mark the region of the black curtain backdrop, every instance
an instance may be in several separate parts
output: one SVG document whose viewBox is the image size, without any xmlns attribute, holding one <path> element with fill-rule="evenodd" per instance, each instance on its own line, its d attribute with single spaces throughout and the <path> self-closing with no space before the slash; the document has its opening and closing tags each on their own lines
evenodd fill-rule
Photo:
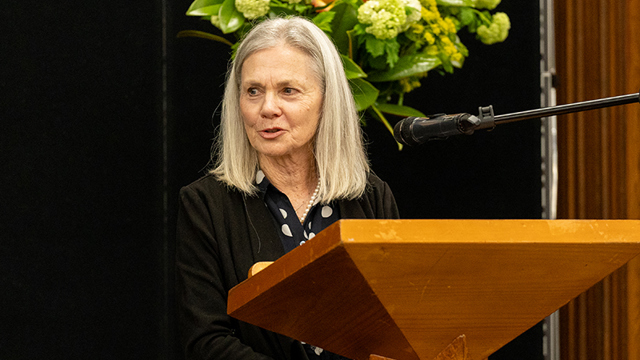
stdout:
<svg viewBox="0 0 640 360">
<path fill-rule="evenodd" d="M 206 22 L 183 16 L 190 2 L 165 0 L 143 3 L 117 0 L 108 2 L 86 1 L 45 2 L 5 0 L 0 21 L 0 235 L 0 359 L 181 359 L 174 337 L 173 259 L 177 193 L 180 188 L 204 174 L 219 117 L 216 110 L 222 96 L 222 86 L 229 56 L 227 46 L 201 39 L 174 37 L 180 29 L 212 30 Z M 540 218 L 540 133 L 538 120 L 498 126 L 494 131 L 429 143 L 399 152 L 393 139 L 382 125 L 370 118 L 365 129 L 371 162 L 376 173 L 393 187 L 403 218 Z M 471 53 L 464 68 L 449 76 L 429 75 L 422 87 L 408 95 L 405 102 L 427 113 L 477 113 L 479 106 L 493 105 L 496 115 L 539 107 L 539 2 L 506 0 L 497 9 L 510 15 L 513 27 L 507 42 L 491 46 L 479 45 L 470 35 L 463 38 Z M 491 358 L 542 359 L 541 326 L 537 326 Z"/>
<path fill-rule="evenodd" d="M 165 235 L 163 195 L 162 82 L 162 10 L 159 2 L 103 1 L 59 1 L 3 0 L 0 16 L 0 192 L 0 359 L 150 359 L 167 357 L 165 335 L 167 327 L 164 264 Z"/>
</svg>

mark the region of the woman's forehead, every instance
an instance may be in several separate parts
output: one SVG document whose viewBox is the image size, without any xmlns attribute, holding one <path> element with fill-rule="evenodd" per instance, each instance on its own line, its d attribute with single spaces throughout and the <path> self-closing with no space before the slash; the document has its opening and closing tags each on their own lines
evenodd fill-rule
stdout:
<svg viewBox="0 0 640 360">
<path fill-rule="evenodd" d="M 280 45 L 260 50 L 248 56 L 243 63 L 240 72 L 240 83 L 263 83 L 267 81 L 273 83 L 280 85 L 285 85 L 295 83 L 302 81 L 322 81 L 321 77 L 317 70 L 317 66 L 311 56 L 301 49 L 288 45 Z"/>
</svg>

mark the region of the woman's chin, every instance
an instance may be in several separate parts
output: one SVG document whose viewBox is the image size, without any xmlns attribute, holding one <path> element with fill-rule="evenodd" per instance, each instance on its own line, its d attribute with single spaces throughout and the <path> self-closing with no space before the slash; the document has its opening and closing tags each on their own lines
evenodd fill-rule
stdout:
<svg viewBox="0 0 640 360">
<path fill-rule="evenodd" d="M 256 148 L 257 151 L 260 157 L 275 158 L 293 157 L 304 156 L 308 155 L 312 152 L 310 148 L 305 146 L 301 147 L 283 146 L 280 144 L 273 144 L 268 146 L 261 146 Z"/>
</svg>

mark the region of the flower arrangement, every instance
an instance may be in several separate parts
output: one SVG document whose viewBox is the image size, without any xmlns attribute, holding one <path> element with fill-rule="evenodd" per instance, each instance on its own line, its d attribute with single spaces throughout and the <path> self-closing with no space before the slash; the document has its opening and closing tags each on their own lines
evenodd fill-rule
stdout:
<svg viewBox="0 0 640 360">
<path fill-rule="evenodd" d="M 309 18 L 332 38 L 342 57 L 346 73 L 351 85 L 358 110 L 366 111 L 379 120 L 392 132 L 391 127 L 384 114 L 403 116 L 425 116 L 419 111 L 403 104 L 405 94 L 420 86 L 429 71 L 452 73 L 455 68 L 461 68 L 469 52 L 458 36 L 458 32 L 465 29 L 486 45 L 504 41 L 508 35 L 510 24 L 509 16 L 501 12 L 491 12 L 502 0 L 194 0 L 186 15 L 202 17 L 224 34 L 234 34 L 236 43 L 218 35 L 190 30 L 179 32 L 178 37 L 193 36 L 206 38 L 225 43 L 235 51 L 238 41 L 254 24 L 262 19 L 285 15 L 295 15 Z"/>
</svg>

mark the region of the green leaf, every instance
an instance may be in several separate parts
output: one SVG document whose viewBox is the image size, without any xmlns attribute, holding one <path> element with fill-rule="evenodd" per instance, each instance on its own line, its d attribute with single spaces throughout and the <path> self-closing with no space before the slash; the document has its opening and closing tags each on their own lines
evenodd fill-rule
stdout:
<svg viewBox="0 0 640 360">
<path fill-rule="evenodd" d="M 367 77 L 367 74 L 352 60 L 348 57 L 344 55 L 340 54 L 340 56 L 343 62 L 345 72 L 348 79 L 353 79 Z"/>
<path fill-rule="evenodd" d="M 177 35 L 178 38 L 189 37 L 195 37 L 202 38 L 219 42 L 224 43 L 230 46 L 234 45 L 231 42 L 224 38 L 216 35 L 204 32 L 195 30 L 183 30 L 185 31 L 180 31 Z"/>
<path fill-rule="evenodd" d="M 293 7 L 296 12 L 300 14 L 304 13 L 306 10 L 312 8 L 312 6 L 310 5 L 308 5 L 303 2 L 301 3 L 293 4 Z"/>
<path fill-rule="evenodd" d="M 445 58 L 441 59 L 441 63 L 444 70 L 448 73 L 452 73 L 454 72 L 454 68 L 453 65 L 448 57 L 443 57 Z"/>
<path fill-rule="evenodd" d="M 350 30 L 358 23 L 357 17 L 357 13 L 354 7 L 346 3 L 342 3 L 332 8 L 330 12 L 331 12 L 336 14 L 331 24 L 332 28 L 332 37 L 340 53 L 347 54 L 349 50 L 349 38 L 346 32 Z"/>
<path fill-rule="evenodd" d="M 367 52 L 371 54 L 373 57 L 377 57 L 383 55 L 385 51 L 386 45 L 385 41 L 378 39 L 374 36 L 369 34 L 366 38 L 366 48 Z"/>
<path fill-rule="evenodd" d="M 357 78 L 349 81 L 354 97 L 356 107 L 358 111 L 362 111 L 374 104 L 377 99 L 379 92 L 380 91 L 369 82 L 359 78 Z"/>
<path fill-rule="evenodd" d="M 274 5 L 273 4 L 270 8 L 270 17 L 279 17 L 283 15 L 297 15 L 297 12 L 294 10 L 284 6 Z"/>
<path fill-rule="evenodd" d="M 443 6 L 470 6 L 472 7 L 476 5 L 476 0 L 436 0 L 437 4 Z"/>
<path fill-rule="evenodd" d="M 466 46 L 463 44 L 458 36 L 456 36 L 454 43 L 459 52 L 465 57 L 467 57 L 469 56 L 469 52 Z"/>
<path fill-rule="evenodd" d="M 476 18 L 472 9 L 468 7 L 463 7 L 462 9 L 461 7 L 459 14 L 458 13 L 458 18 L 462 26 L 467 26 L 475 22 Z"/>
<path fill-rule="evenodd" d="M 393 39 L 389 39 L 385 41 L 385 52 L 387 55 L 387 57 L 386 61 L 390 68 L 393 68 L 399 59 L 399 52 L 400 46 L 396 39 L 394 37 Z"/>
<path fill-rule="evenodd" d="M 190 6 L 185 15 L 192 16 L 207 16 L 218 15 L 218 8 L 214 9 L 216 5 L 222 4 L 224 0 L 195 0 Z"/>
<path fill-rule="evenodd" d="M 328 33 L 332 32 L 331 24 L 336 14 L 335 12 L 327 11 L 328 12 L 324 12 L 320 13 L 313 18 L 312 22 L 322 30 Z"/>
<path fill-rule="evenodd" d="M 244 15 L 236 9 L 235 4 L 235 0 L 225 0 L 220 9 L 219 15 L 220 25 L 221 30 L 226 34 L 231 33 L 237 30 L 244 24 L 245 20 Z"/>
<path fill-rule="evenodd" d="M 392 104 L 380 103 L 376 103 L 375 106 L 382 112 L 394 115 L 405 117 L 413 116 L 420 117 L 425 117 L 427 116 L 418 110 L 411 107 Z"/>
<path fill-rule="evenodd" d="M 382 71 L 386 69 L 388 69 L 387 58 L 384 56 L 378 56 L 380 57 L 371 58 L 367 59 L 367 67 L 369 67 L 373 72 L 378 71 Z"/>
<path fill-rule="evenodd" d="M 210 7 L 210 11 L 214 14 L 211 16 L 219 16 L 220 10 L 222 6 L 222 4 L 218 4 Z M 210 16 L 206 16 L 204 17 L 207 21 L 211 21 L 212 17 Z"/>
<path fill-rule="evenodd" d="M 432 70 L 441 64 L 440 59 L 436 56 L 424 54 L 414 54 L 416 55 L 405 56 L 399 59 L 395 66 L 391 69 L 386 71 L 373 72 L 368 75 L 368 80 L 372 82 L 376 82 L 393 81 Z"/>
</svg>

